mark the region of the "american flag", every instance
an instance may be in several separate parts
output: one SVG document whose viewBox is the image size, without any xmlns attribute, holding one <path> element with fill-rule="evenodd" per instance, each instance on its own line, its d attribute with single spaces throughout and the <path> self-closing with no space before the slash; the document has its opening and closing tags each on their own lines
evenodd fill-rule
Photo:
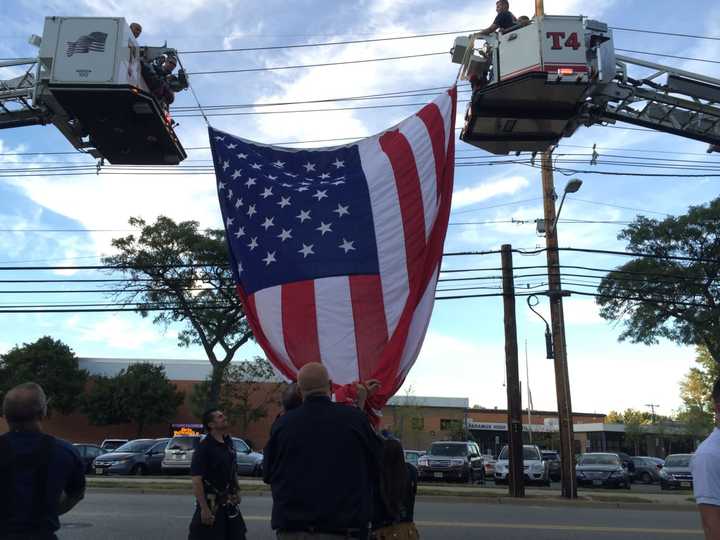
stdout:
<svg viewBox="0 0 720 540">
<path fill-rule="evenodd" d="M 75 54 L 85 54 L 91 52 L 104 52 L 108 33 L 98 32 L 93 32 L 88 35 L 83 35 L 73 42 L 67 42 L 66 47 L 66 53 L 69 58 Z"/>
<path fill-rule="evenodd" d="M 450 208 L 454 168 L 454 123 L 457 95 L 454 86 L 414 115 L 387 131 L 348 145 L 317 149 L 296 149 L 258 144 L 210 127 L 209 132 L 216 173 L 218 194 L 230 253 L 231 267 L 254 335 L 275 367 L 287 378 L 294 380 L 300 367 L 309 362 L 323 362 L 335 384 L 342 385 L 377 377 L 383 385 L 374 402 L 378 408 L 398 390 L 419 353 L 430 318 Z"/>
</svg>

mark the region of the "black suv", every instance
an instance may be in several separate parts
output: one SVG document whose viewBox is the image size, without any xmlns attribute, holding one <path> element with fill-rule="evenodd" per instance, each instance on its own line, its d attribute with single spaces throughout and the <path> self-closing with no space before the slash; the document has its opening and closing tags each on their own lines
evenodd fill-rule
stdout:
<svg viewBox="0 0 720 540">
<path fill-rule="evenodd" d="M 453 480 L 473 483 L 477 481 L 484 482 L 484 463 L 478 445 L 474 442 L 439 441 L 432 444 L 426 455 L 421 456 L 418 460 L 418 471 L 420 480 Z"/>
<path fill-rule="evenodd" d="M 548 464 L 548 470 L 550 479 L 555 482 L 560 481 L 561 477 L 561 466 L 559 454 L 557 451 L 547 450 L 541 450 L 542 460 Z"/>
</svg>

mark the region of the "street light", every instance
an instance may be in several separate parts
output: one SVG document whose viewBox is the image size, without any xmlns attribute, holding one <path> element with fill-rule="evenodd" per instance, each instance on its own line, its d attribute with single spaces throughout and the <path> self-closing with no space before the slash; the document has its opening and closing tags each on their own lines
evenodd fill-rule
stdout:
<svg viewBox="0 0 720 540">
<path fill-rule="evenodd" d="M 566 186 L 564 190 L 560 205 L 554 221 L 551 228 L 549 232 L 554 231 L 559 219 L 560 213 L 561 213 L 566 196 L 569 194 L 575 193 L 579 191 L 583 183 L 581 179 L 574 178 L 569 181 Z"/>
</svg>

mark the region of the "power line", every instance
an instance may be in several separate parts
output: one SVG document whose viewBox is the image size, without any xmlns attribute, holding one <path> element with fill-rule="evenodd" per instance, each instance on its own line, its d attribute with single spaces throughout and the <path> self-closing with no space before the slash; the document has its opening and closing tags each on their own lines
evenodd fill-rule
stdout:
<svg viewBox="0 0 720 540">
<path fill-rule="evenodd" d="M 613 30 L 640 33 L 659 35 L 675 37 L 691 38 L 694 39 L 707 40 L 720 41 L 720 37 L 698 35 L 696 34 L 688 34 L 668 32 L 652 30 L 620 27 L 609 27 Z"/>
<path fill-rule="evenodd" d="M 261 51 L 270 50 L 279 50 L 299 48 L 320 47 L 379 42 L 401 40 L 424 38 L 458 34 L 469 34 L 477 32 L 479 30 L 461 30 L 449 32 L 439 32 L 401 36 L 381 37 L 357 40 L 350 40 L 318 43 L 298 44 L 293 44 L 274 46 L 219 49 L 207 49 L 199 50 L 179 51 L 179 53 L 184 55 L 193 54 L 220 53 Z"/>
<path fill-rule="evenodd" d="M 369 59 L 353 60 L 312 64 L 295 65 L 285 66 L 278 66 L 259 68 L 228 69 L 222 70 L 202 71 L 187 73 L 191 76 L 217 74 L 244 73 L 273 71 L 293 69 L 298 69 L 357 64 L 376 62 L 390 61 L 410 59 L 443 55 L 448 55 L 446 50 L 441 52 L 425 53 L 410 55 Z"/>
<path fill-rule="evenodd" d="M 715 64 L 720 64 L 720 61 L 705 59 L 683 56 L 675 55 L 664 53 L 646 51 L 642 51 L 627 49 L 616 48 L 615 50 L 619 52 L 624 52 L 634 54 L 648 55 L 653 56 L 669 58 L 692 61 Z"/>
</svg>

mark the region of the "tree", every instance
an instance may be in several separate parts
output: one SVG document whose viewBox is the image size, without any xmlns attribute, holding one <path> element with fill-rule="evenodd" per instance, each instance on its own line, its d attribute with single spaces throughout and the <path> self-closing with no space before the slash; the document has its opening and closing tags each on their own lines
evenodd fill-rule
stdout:
<svg viewBox="0 0 720 540">
<path fill-rule="evenodd" d="M 667 218 L 661 221 L 640 216 L 619 234 L 619 239 L 627 240 L 627 250 L 645 255 L 630 261 L 611 272 L 600 283 L 597 303 L 601 306 L 600 315 L 607 320 L 621 321 L 624 326 L 620 339 L 637 343 L 654 344 L 662 337 L 684 345 L 704 345 L 715 362 L 720 362 L 720 283 L 718 277 L 720 268 L 720 197 L 706 205 L 691 207 L 687 214 Z M 693 260 L 676 260 L 668 257 L 685 257 Z"/>
<path fill-rule="evenodd" d="M 67 345 L 46 335 L 33 343 L 17 346 L 0 356 L 0 403 L 7 391 L 18 384 L 31 381 L 41 385 L 49 398 L 48 412 L 57 411 L 64 414 L 69 414 L 79 406 L 88 375 L 87 371 L 80 369 L 76 355 Z"/>
<path fill-rule="evenodd" d="M 698 438 L 706 436 L 712 430 L 714 423 L 714 406 L 711 395 L 714 383 L 720 376 L 720 365 L 711 356 L 706 348 L 698 347 L 696 360 L 697 366 L 690 369 L 680 384 L 680 394 L 683 404 L 677 415 L 677 420 L 686 425 L 691 434 Z"/>
<path fill-rule="evenodd" d="M 633 409 L 627 409 L 621 413 L 614 411 L 610 411 L 605 420 L 606 423 L 620 423 L 625 425 L 624 437 L 625 441 L 634 448 L 633 454 L 639 454 L 639 445 L 642 439 L 642 430 L 641 426 L 648 425 L 653 423 L 653 418 L 651 412 L 640 411 Z"/>
<path fill-rule="evenodd" d="M 255 358 L 230 365 L 224 372 L 217 406 L 223 410 L 230 421 L 238 426 L 244 435 L 251 424 L 263 418 L 267 417 L 270 405 L 279 403 L 285 383 L 278 382 L 274 370 L 268 361 L 260 356 Z M 191 409 L 198 417 L 212 404 L 209 398 L 209 393 L 211 381 L 209 379 L 196 385 L 190 397 Z"/>
<path fill-rule="evenodd" d="M 223 373 L 239 348 L 251 339 L 252 335 L 241 304 L 236 294 L 233 276 L 228 266 L 228 252 L 223 230 L 199 230 L 199 224 L 193 220 L 176 223 L 171 219 L 161 215 L 152 226 L 139 218 L 129 218 L 130 225 L 140 230 L 139 234 L 113 239 L 112 244 L 120 253 L 103 259 L 105 264 L 126 274 L 130 278 L 115 297 L 127 305 L 136 305 L 143 318 L 154 312 L 154 323 L 167 327 L 176 323 L 185 324 L 178 336 L 178 346 L 201 345 L 213 368 L 208 394 L 211 402 L 218 403 Z"/>
<path fill-rule="evenodd" d="M 148 363 L 137 363 L 129 366 L 114 377 L 93 377 L 93 385 L 86 397 L 83 409 L 92 424 L 99 425 L 107 425 L 132 422 L 136 424 L 138 437 L 142 436 L 146 425 L 170 421 L 175 415 L 178 408 L 184 401 L 184 395 L 166 377 L 164 367 Z"/>
</svg>

